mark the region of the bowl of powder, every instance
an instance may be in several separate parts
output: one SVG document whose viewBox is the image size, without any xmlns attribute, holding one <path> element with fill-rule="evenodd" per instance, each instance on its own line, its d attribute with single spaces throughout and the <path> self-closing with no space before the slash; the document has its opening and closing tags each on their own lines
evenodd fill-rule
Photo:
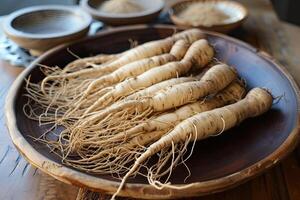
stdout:
<svg viewBox="0 0 300 200">
<path fill-rule="evenodd" d="M 178 26 L 182 28 L 188 28 L 195 27 L 207 30 L 221 32 L 226 33 L 240 26 L 245 20 L 248 14 L 247 9 L 241 4 L 237 2 L 225 0 L 185 0 L 173 4 L 169 10 L 170 17 L 173 23 Z"/>
<path fill-rule="evenodd" d="M 99 20 L 109 25 L 120 25 L 139 24 L 148 23 L 154 20 L 159 14 L 164 7 L 164 1 L 162 0 L 102 0 L 82 0 L 81 5 L 83 9 L 93 16 L 94 19 Z"/>
</svg>

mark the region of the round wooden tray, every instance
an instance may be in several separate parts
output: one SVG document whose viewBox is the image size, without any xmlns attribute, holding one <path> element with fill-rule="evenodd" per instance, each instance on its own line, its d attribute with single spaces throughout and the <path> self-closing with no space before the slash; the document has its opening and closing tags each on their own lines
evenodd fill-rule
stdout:
<svg viewBox="0 0 300 200">
<path fill-rule="evenodd" d="M 274 96 L 284 95 L 282 99 L 274 105 L 270 111 L 258 118 L 247 120 L 237 127 L 225 132 L 220 136 L 197 142 L 193 155 L 187 162 L 192 174 L 190 178 L 184 183 L 184 179 L 188 173 L 184 167 L 176 167 L 171 180 L 172 184 L 189 184 L 184 190 L 167 189 L 158 190 L 146 184 L 146 180 L 142 177 L 136 177 L 129 180 L 120 195 L 133 197 L 141 199 L 166 199 L 202 195 L 227 189 L 243 182 L 275 164 L 291 151 L 297 143 L 299 127 L 299 90 L 290 75 L 268 55 L 242 42 L 224 35 L 210 32 L 205 32 L 211 44 L 216 48 L 216 58 L 235 67 L 239 73 L 247 82 L 249 88 L 258 86 L 269 88 Z M 50 66 L 64 66 L 75 58 L 66 50 L 69 49 L 81 57 L 99 53 L 117 53 L 130 47 L 129 39 L 137 40 L 141 43 L 155 39 L 166 37 L 174 33 L 175 28 L 171 26 L 147 26 L 139 25 L 104 31 L 96 35 L 66 46 L 60 46 L 49 51 L 40 57 L 19 76 L 11 88 L 6 101 L 6 113 L 7 123 L 13 142 L 23 156 L 32 164 L 48 174 L 66 183 L 88 188 L 94 191 L 113 193 L 118 186 L 119 181 L 109 176 L 97 176 L 78 171 L 63 165 L 58 157 L 49 152 L 48 148 L 39 143 L 34 142 L 29 136 L 37 137 L 47 128 L 38 126 L 37 122 L 27 119 L 23 113 L 22 106 L 26 100 L 24 96 L 24 79 L 30 75 L 32 81 L 36 82 L 44 78 L 37 64 L 39 63 Z"/>
</svg>

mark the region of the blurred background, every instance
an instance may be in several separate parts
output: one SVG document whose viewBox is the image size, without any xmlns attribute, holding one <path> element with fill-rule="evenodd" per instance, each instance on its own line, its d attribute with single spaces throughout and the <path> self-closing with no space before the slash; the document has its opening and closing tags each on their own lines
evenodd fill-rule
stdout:
<svg viewBox="0 0 300 200">
<path fill-rule="evenodd" d="M 0 0 L 0 16 L 2 15 L 6 15 L 10 13 L 15 10 L 26 7 L 35 5 L 56 4 L 70 5 L 75 4 L 79 4 L 77 3 L 81 0 Z M 278 17 L 282 20 L 295 24 L 300 25 L 300 11 L 299 13 L 300 6 L 300 0 L 270 0 L 272 3 L 277 13 Z"/>
<path fill-rule="evenodd" d="M 300 11 L 299 13 L 300 5 L 300 1 L 298 0 L 271 0 L 276 11 L 280 19 L 288 22 L 300 25 Z"/>
</svg>

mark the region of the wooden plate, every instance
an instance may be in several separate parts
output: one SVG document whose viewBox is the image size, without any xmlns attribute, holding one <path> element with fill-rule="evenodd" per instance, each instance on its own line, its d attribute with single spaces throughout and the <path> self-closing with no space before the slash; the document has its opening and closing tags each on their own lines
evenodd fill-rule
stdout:
<svg viewBox="0 0 300 200">
<path fill-rule="evenodd" d="M 274 96 L 284 95 L 282 99 L 274 105 L 270 111 L 258 118 L 247 120 L 237 127 L 224 133 L 218 137 L 214 137 L 198 142 L 192 156 L 187 162 L 192 174 L 185 183 L 183 181 L 188 173 L 184 167 L 177 167 L 170 181 L 175 184 L 188 184 L 185 190 L 164 189 L 157 190 L 146 184 L 145 178 L 139 177 L 130 180 L 120 195 L 134 197 L 141 199 L 167 199 L 208 194 L 224 190 L 243 182 L 275 164 L 291 151 L 295 146 L 298 139 L 299 123 L 299 90 L 290 75 L 268 55 L 238 40 L 217 33 L 205 32 L 211 44 L 215 47 L 217 58 L 235 67 L 239 73 L 247 82 L 249 88 L 258 86 L 269 88 Z M 102 192 L 113 193 L 118 186 L 118 181 L 109 176 L 94 176 L 62 165 L 59 158 L 49 152 L 48 148 L 32 140 L 29 136 L 37 137 L 43 133 L 44 127 L 39 127 L 37 122 L 28 119 L 23 115 L 22 107 L 25 101 L 24 92 L 24 78 L 30 75 L 32 80 L 36 82 L 43 78 L 42 74 L 37 65 L 39 63 L 50 66 L 64 66 L 75 58 L 68 53 L 67 48 L 80 56 L 86 56 L 99 53 L 115 53 L 128 49 L 130 45 L 128 38 L 142 42 L 166 37 L 174 33 L 174 26 L 156 26 L 152 27 L 142 26 L 131 26 L 102 32 L 97 35 L 66 46 L 60 46 L 47 52 L 38 59 L 19 76 L 11 88 L 6 101 L 6 113 L 7 123 L 13 142 L 23 156 L 32 164 L 48 174 L 64 182 Z"/>
</svg>

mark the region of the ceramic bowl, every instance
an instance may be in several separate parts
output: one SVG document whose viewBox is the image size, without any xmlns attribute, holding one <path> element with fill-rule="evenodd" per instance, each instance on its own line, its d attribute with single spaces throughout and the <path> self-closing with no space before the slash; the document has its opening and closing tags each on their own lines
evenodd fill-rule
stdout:
<svg viewBox="0 0 300 200">
<path fill-rule="evenodd" d="M 239 3 L 234 1 L 222 0 L 184 0 L 173 4 L 169 10 L 170 17 L 173 23 L 178 26 L 182 28 L 189 28 L 194 27 L 206 30 L 219 32 L 224 33 L 230 32 L 232 30 L 240 26 L 244 22 L 248 15 L 248 11 L 247 10 L 243 5 Z M 229 16 L 226 20 L 217 24 L 209 26 L 205 26 L 201 25 L 197 26 L 194 26 L 181 18 L 179 15 L 180 11 L 181 12 L 193 3 L 198 3 L 196 2 L 208 3 L 213 6 L 219 10 L 223 11 L 225 14 Z"/>
<path fill-rule="evenodd" d="M 148 23 L 152 21 L 156 18 L 157 18 L 161 11 L 164 7 L 164 1 L 162 0 L 139 0 L 140 5 L 145 9 L 143 11 L 134 13 L 125 13 L 123 14 L 109 13 L 101 11 L 99 9 L 101 5 L 105 0 L 82 0 L 81 3 L 82 8 L 92 15 L 94 19 L 99 20 L 109 25 L 116 25 L 114 26 L 120 25 L 139 24 Z"/>
<path fill-rule="evenodd" d="M 46 5 L 44 6 L 37 6 L 25 8 L 14 12 L 5 19 L 3 23 L 3 28 L 6 35 L 12 40 L 20 46 L 31 51 L 31 53 L 37 55 L 53 47 L 63 43 L 68 43 L 84 37 L 88 32 L 90 24 L 92 20 L 91 16 L 83 11 L 79 7 L 71 6 Z"/>
</svg>

